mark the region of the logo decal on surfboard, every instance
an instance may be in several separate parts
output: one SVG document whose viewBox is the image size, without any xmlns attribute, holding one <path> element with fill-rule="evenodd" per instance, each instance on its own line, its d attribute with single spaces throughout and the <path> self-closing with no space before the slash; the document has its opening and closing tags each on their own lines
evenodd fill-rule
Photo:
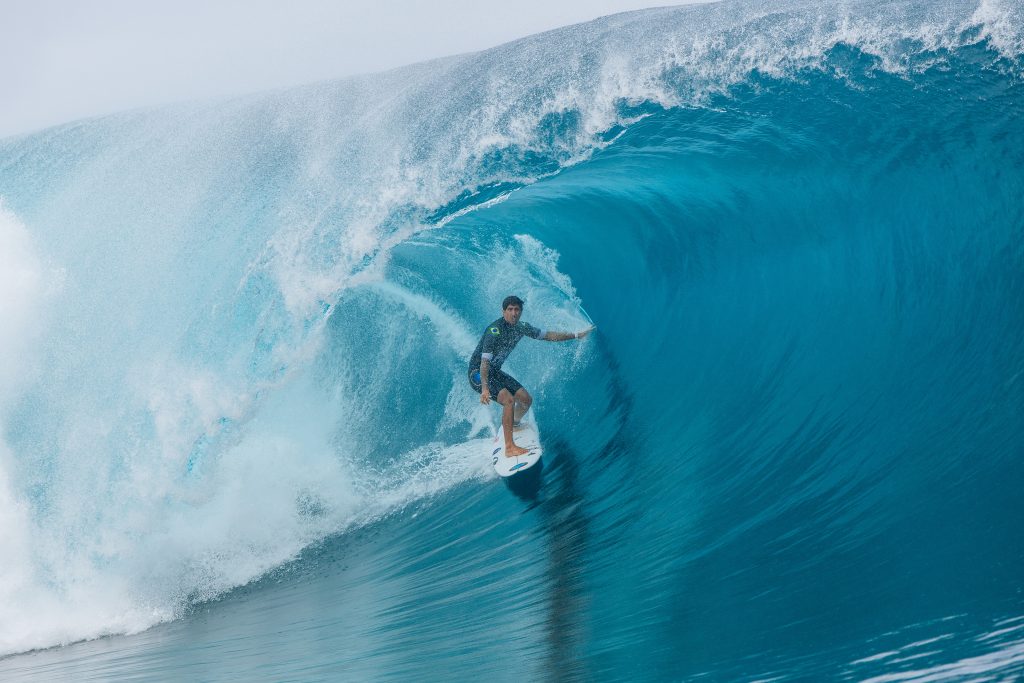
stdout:
<svg viewBox="0 0 1024 683">
<path fill-rule="evenodd" d="M 489 443 L 492 465 L 497 474 L 502 477 L 509 477 L 527 471 L 539 461 L 543 451 L 540 441 L 540 436 L 535 423 L 529 421 L 523 423 L 515 432 L 515 440 L 517 445 L 527 450 L 527 453 L 514 457 L 505 457 L 500 432 Z"/>
</svg>

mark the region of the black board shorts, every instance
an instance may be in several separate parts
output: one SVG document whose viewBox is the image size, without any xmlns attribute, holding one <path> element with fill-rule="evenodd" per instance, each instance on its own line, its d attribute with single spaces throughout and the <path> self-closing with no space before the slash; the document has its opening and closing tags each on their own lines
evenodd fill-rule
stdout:
<svg viewBox="0 0 1024 683">
<path fill-rule="evenodd" d="M 496 401 L 498 393 L 504 388 L 508 390 L 513 397 L 517 391 L 523 387 L 516 379 L 500 370 L 490 369 L 488 375 L 488 387 L 491 399 Z M 480 378 L 479 368 L 470 368 L 468 375 L 470 384 L 476 393 L 480 394 L 482 390 Z"/>
</svg>

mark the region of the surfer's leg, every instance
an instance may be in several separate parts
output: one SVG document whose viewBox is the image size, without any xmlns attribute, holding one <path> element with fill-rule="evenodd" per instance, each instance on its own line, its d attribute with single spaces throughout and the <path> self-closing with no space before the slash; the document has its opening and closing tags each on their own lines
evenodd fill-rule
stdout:
<svg viewBox="0 0 1024 683">
<path fill-rule="evenodd" d="M 529 409 L 532 402 L 532 398 L 522 385 L 513 377 L 502 371 L 501 378 L 501 386 L 505 388 L 513 399 L 513 426 L 517 427 L 523 416 Z"/>
<path fill-rule="evenodd" d="M 513 424 L 517 425 L 528 411 L 532 404 L 532 398 L 528 391 L 521 386 L 514 394 L 515 403 L 513 417 Z"/>
<path fill-rule="evenodd" d="M 512 432 L 512 427 L 515 398 L 507 389 L 503 388 L 498 394 L 496 400 L 503 406 L 502 421 L 502 426 L 505 443 L 505 456 L 512 457 L 528 453 L 529 451 L 518 446 L 514 442 Z"/>
</svg>

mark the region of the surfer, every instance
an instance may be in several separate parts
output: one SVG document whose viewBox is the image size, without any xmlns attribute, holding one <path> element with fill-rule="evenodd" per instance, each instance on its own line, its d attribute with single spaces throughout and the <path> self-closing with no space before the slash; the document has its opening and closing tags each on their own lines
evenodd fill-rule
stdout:
<svg viewBox="0 0 1024 683">
<path fill-rule="evenodd" d="M 526 336 L 534 339 L 550 341 L 563 341 L 583 338 L 593 330 L 592 326 L 580 332 L 562 332 L 540 329 L 520 320 L 524 302 L 516 296 L 507 296 L 502 303 L 503 316 L 488 325 L 471 357 L 469 365 L 469 381 L 474 390 L 480 393 L 480 403 L 487 405 L 493 399 L 503 406 L 502 425 L 505 443 L 505 456 L 512 457 L 525 454 L 529 451 L 516 445 L 513 439 L 513 426 L 518 424 L 532 404 L 532 398 L 525 388 L 514 378 L 501 370 L 501 366 L 522 337 Z"/>
</svg>

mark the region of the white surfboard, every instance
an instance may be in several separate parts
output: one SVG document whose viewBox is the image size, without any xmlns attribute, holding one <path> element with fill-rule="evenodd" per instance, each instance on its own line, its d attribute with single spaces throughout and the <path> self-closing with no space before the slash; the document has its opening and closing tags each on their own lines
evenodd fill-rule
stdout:
<svg viewBox="0 0 1024 683">
<path fill-rule="evenodd" d="M 521 428 L 513 432 L 514 441 L 518 446 L 529 449 L 529 454 L 513 457 L 505 457 L 504 436 L 500 430 L 491 443 L 489 451 L 495 471 L 502 477 L 510 477 L 531 467 L 539 461 L 543 453 L 538 432 L 536 425 L 532 423 L 523 423 Z"/>
</svg>

